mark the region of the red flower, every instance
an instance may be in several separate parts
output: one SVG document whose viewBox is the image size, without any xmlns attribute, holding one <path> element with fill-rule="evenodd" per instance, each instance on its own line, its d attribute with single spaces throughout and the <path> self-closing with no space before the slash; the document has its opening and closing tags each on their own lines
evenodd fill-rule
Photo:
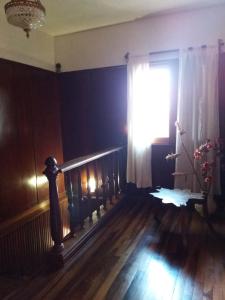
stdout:
<svg viewBox="0 0 225 300">
<path fill-rule="evenodd" d="M 208 141 L 206 145 L 207 150 L 209 150 L 213 148 L 213 144 Z"/>
<path fill-rule="evenodd" d="M 210 164 L 208 162 L 204 162 L 201 166 L 202 171 L 205 172 L 209 171 L 210 169 Z"/>
<path fill-rule="evenodd" d="M 199 146 L 199 151 L 202 152 L 207 152 L 212 149 L 216 147 L 216 146 L 212 144 L 214 143 L 211 143 L 209 139 L 208 139 L 206 143 Z"/>
<path fill-rule="evenodd" d="M 208 176 L 206 177 L 205 177 L 204 181 L 207 183 L 211 183 L 212 181 L 212 176 Z"/>
<path fill-rule="evenodd" d="M 194 157 L 196 160 L 200 160 L 202 158 L 201 151 L 200 153 L 199 149 L 196 149 L 194 153 Z"/>
</svg>

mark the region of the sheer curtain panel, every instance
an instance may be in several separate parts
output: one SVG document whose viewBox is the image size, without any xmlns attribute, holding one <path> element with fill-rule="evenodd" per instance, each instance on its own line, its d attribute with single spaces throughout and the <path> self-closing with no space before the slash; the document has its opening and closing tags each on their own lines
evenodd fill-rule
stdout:
<svg viewBox="0 0 225 300">
<path fill-rule="evenodd" d="M 152 138 L 149 123 L 151 119 L 149 107 L 150 97 L 150 83 L 149 81 L 150 75 L 149 56 L 143 56 L 141 57 L 130 57 L 127 68 L 128 76 L 128 111 L 127 115 L 128 131 L 128 147 L 127 170 L 127 182 L 135 183 L 139 189 L 153 186 L 152 185 L 151 156 L 151 144 Z"/>
<path fill-rule="evenodd" d="M 218 96 L 218 49 L 215 47 L 208 47 L 206 48 L 200 48 L 189 50 L 184 50 L 180 51 L 180 63 L 179 86 L 178 104 L 177 119 L 182 129 L 184 129 L 186 133 L 183 135 L 183 139 L 189 153 L 190 157 L 193 157 L 194 150 L 208 139 L 213 141 L 219 137 L 219 119 Z M 192 169 L 185 155 L 182 154 L 176 161 L 176 171 L 181 171 L 190 174 L 192 174 Z M 185 188 L 188 188 L 195 192 L 199 192 L 199 186 L 194 175 L 188 175 L 185 184 Z M 219 167 L 217 165 L 213 189 L 214 193 L 220 193 Z M 180 141 L 179 134 L 177 134 L 176 145 L 176 153 L 182 153 L 182 147 Z M 175 187 L 180 188 L 184 187 L 183 178 L 175 177 Z"/>
</svg>

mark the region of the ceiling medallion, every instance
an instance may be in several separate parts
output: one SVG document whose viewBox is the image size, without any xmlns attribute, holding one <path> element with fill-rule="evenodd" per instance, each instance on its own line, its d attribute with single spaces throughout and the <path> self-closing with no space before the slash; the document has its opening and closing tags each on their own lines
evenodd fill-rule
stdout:
<svg viewBox="0 0 225 300">
<path fill-rule="evenodd" d="M 41 4 L 40 0 L 12 0 L 5 4 L 5 11 L 7 19 L 7 20 L 10 24 L 21 28 L 26 32 L 26 36 L 29 37 L 29 35 L 30 31 L 36 29 L 44 25 L 45 20 L 45 16 L 46 14 L 44 6 Z"/>
</svg>

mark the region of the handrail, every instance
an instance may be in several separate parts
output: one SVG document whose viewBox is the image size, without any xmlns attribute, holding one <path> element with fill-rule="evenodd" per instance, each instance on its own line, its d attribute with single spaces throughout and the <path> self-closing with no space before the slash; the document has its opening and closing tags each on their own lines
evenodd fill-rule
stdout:
<svg viewBox="0 0 225 300">
<path fill-rule="evenodd" d="M 118 147 L 116 148 L 110 148 L 103 151 L 97 152 L 93 154 L 80 157 L 77 158 L 64 163 L 58 166 L 59 170 L 64 173 L 70 170 L 77 168 L 90 162 L 98 159 L 102 157 L 106 156 L 110 154 L 118 151 L 122 149 L 122 147 Z"/>
<path fill-rule="evenodd" d="M 53 260 L 59 265 L 63 263 L 61 254 L 64 246 L 63 241 L 63 226 L 61 218 L 61 214 L 57 184 L 57 177 L 60 173 L 64 173 L 64 176 L 68 200 L 68 208 L 70 216 L 70 235 L 73 236 L 77 225 L 83 226 L 85 218 L 89 217 L 89 220 L 92 221 L 92 214 L 95 210 L 100 216 L 100 207 L 102 204 L 105 209 L 107 199 L 111 205 L 113 203 L 112 199 L 114 195 L 116 198 L 123 189 L 124 177 L 125 179 L 123 168 L 124 147 L 116 147 L 114 148 L 109 148 L 105 150 L 71 160 L 59 165 L 54 157 L 48 157 L 45 162 L 46 167 L 43 173 L 45 174 L 49 182 L 50 217 L 50 224 L 51 236 L 54 243 L 51 253 Z M 82 183 L 82 173 L 84 176 L 86 171 L 86 182 L 87 188 L 83 190 Z M 91 191 L 90 186 L 90 180 L 95 180 L 95 192 Z M 105 157 L 107 159 L 101 159 Z"/>
</svg>

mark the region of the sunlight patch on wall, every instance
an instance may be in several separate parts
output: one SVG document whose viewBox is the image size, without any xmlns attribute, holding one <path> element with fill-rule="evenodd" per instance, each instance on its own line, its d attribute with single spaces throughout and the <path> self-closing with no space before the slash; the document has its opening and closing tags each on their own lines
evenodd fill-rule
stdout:
<svg viewBox="0 0 225 300">
<path fill-rule="evenodd" d="M 27 180 L 27 182 L 29 186 L 34 188 L 42 186 L 48 182 L 48 180 L 46 176 L 44 175 L 40 176 L 34 176 Z"/>
</svg>

